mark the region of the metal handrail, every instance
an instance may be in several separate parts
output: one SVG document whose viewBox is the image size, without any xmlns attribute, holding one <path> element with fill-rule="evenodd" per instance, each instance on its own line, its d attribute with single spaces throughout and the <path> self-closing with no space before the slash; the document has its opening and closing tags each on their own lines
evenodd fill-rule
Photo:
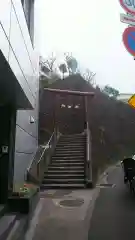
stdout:
<svg viewBox="0 0 135 240">
<path fill-rule="evenodd" d="M 89 129 L 89 125 L 87 121 L 87 128 L 86 132 L 87 144 L 86 149 L 87 147 L 87 162 L 90 162 L 90 138 Z"/>
<path fill-rule="evenodd" d="M 36 155 L 36 154 L 35 154 L 33 159 L 32 159 L 28 168 L 27 169 L 27 173 L 29 171 L 35 159 Z M 36 153 L 38 152 L 41 146 L 40 146 L 38 147 L 37 148 Z M 46 148 L 44 147 L 46 146 L 42 147 L 42 148 Z"/>
<path fill-rule="evenodd" d="M 37 163 L 39 164 L 42 158 L 43 157 L 46 150 L 47 149 L 49 148 L 46 146 L 50 145 L 50 143 L 55 133 L 55 130 L 52 135 L 51 136 L 51 137 L 48 142 L 45 146 L 42 154 L 38 162 Z"/>
<path fill-rule="evenodd" d="M 48 142 L 43 148 L 43 150 L 40 157 L 38 161 L 33 161 L 36 159 L 36 155 L 35 156 L 30 164 L 30 165 L 27 169 L 27 179 L 29 182 L 29 178 L 35 179 L 33 180 L 35 181 L 36 179 L 36 182 L 40 183 L 42 179 L 44 171 L 45 162 L 41 160 L 44 160 L 46 156 L 47 157 L 49 156 L 45 155 L 46 153 L 47 148 L 48 150 L 52 150 L 59 136 L 57 131 L 55 128 L 54 131 L 50 138 Z M 51 143 L 54 138 L 54 144 L 51 144 Z M 32 169 L 32 173 L 30 172 Z M 37 152 L 36 153 L 39 151 L 37 149 Z M 47 153 L 48 155 L 48 152 Z M 50 155 L 50 152 L 49 153 Z"/>
</svg>

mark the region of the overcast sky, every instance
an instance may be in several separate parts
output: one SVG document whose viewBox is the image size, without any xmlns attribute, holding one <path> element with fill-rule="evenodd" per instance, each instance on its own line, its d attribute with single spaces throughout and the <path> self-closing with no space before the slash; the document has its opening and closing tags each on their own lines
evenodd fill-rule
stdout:
<svg viewBox="0 0 135 240">
<path fill-rule="evenodd" d="M 127 25 L 120 22 L 120 13 L 124 12 L 120 5 L 118 0 L 36 0 L 36 43 L 41 55 L 45 57 L 52 52 L 54 52 L 60 56 L 64 52 L 71 52 L 77 59 L 82 67 L 88 68 L 94 72 L 96 72 L 96 80 L 97 84 L 102 85 L 108 84 L 118 89 L 122 92 L 126 92 L 130 93 L 135 92 L 135 62 L 130 54 L 126 50 L 122 42 L 122 34 Z"/>
</svg>

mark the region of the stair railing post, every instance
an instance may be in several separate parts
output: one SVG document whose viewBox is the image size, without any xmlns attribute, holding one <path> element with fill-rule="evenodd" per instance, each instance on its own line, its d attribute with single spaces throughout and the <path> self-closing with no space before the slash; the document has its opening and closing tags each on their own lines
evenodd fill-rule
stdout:
<svg viewBox="0 0 135 240">
<path fill-rule="evenodd" d="M 92 169 L 91 154 L 91 139 L 89 125 L 89 114 L 88 110 L 89 112 L 88 107 L 88 96 L 85 96 L 85 103 L 86 119 L 85 117 L 86 121 L 86 136 L 87 140 L 86 155 L 86 178 L 88 188 L 90 186 L 91 188 L 92 182 Z"/>
<path fill-rule="evenodd" d="M 87 104 L 87 96 L 84 96 L 84 104 L 85 116 L 85 120 L 84 129 L 86 132 L 86 142 L 87 140 L 86 145 L 86 155 L 85 166 L 86 180 L 88 183 L 88 174 L 89 176 L 88 171 L 89 173 L 88 164 L 89 158 L 89 154 L 88 150 L 89 152 L 88 147 L 88 120 L 87 111 L 88 113 Z"/>
<path fill-rule="evenodd" d="M 56 95 L 57 94 L 53 93 L 53 129 L 55 129 L 56 125 L 56 108 L 55 110 L 56 106 Z"/>
<path fill-rule="evenodd" d="M 54 123 L 55 137 L 55 141 L 57 141 L 58 133 L 58 124 L 59 120 L 58 122 L 59 116 L 59 109 L 60 105 L 59 96 L 58 94 L 55 94 L 54 105 L 54 109 L 55 109 L 54 113 L 55 123 L 54 121 L 55 125 Z"/>
</svg>

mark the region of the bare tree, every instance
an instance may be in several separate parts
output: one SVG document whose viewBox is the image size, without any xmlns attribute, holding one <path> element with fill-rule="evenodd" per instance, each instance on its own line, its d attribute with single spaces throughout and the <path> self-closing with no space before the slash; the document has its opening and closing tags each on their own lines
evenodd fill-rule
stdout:
<svg viewBox="0 0 135 240">
<path fill-rule="evenodd" d="M 56 60 L 56 55 L 55 57 L 53 52 L 51 55 L 52 56 L 50 56 L 46 59 L 45 59 L 44 63 L 48 69 L 52 72 L 54 71 L 54 67 Z"/>
<path fill-rule="evenodd" d="M 93 86 L 95 84 L 94 77 L 96 74 L 97 73 L 94 73 L 87 68 L 85 71 L 84 75 L 83 73 L 82 75 L 86 81 L 92 84 Z"/>
<path fill-rule="evenodd" d="M 65 63 L 63 63 L 59 65 L 59 69 L 63 76 L 63 81 L 64 79 L 65 72 L 66 74 L 68 71 L 67 67 Z"/>
<path fill-rule="evenodd" d="M 56 58 L 52 52 L 51 56 L 46 59 L 44 59 L 41 55 L 40 58 L 40 84 L 41 88 L 45 87 L 59 79 L 60 75 L 58 73 L 56 63 L 55 65 Z"/>
<path fill-rule="evenodd" d="M 73 57 L 72 53 L 66 52 L 65 54 L 64 52 L 64 57 L 66 62 L 69 74 L 70 75 L 78 73 L 77 72 L 78 63 L 75 57 Z"/>
</svg>

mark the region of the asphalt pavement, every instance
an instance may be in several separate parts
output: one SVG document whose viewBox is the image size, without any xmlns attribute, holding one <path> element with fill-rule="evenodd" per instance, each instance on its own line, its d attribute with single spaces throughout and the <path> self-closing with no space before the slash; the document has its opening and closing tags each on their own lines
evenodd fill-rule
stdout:
<svg viewBox="0 0 135 240">
<path fill-rule="evenodd" d="M 94 210 L 92 216 L 89 231 L 89 235 L 88 240 L 124 240 L 130 240 L 135 239 L 135 196 L 132 195 L 127 187 L 127 186 L 124 185 L 123 180 L 123 173 L 121 167 L 116 167 L 114 170 L 109 173 L 108 178 L 108 183 L 113 184 L 115 184 L 115 187 L 110 187 L 101 188 L 99 196 L 96 201 Z"/>
</svg>

